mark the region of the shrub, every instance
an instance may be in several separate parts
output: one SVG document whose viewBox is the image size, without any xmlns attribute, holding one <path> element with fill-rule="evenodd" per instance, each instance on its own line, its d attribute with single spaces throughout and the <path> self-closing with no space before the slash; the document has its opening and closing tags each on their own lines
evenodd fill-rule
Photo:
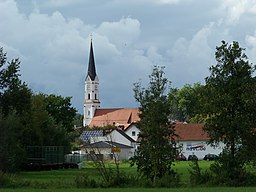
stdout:
<svg viewBox="0 0 256 192">
<path fill-rule="evenodd" d="M 255 174 L 249 172 L 243 167 L 236 166 L 236 168 L 234 168 L 232 172 L 223 167 L 226 167 L 227 165 L 226 164 L 222 162 L 217 161 L 213 164 L 212 164 L 210 168 L 213 174 L 213 184 L 217 185 L 230 186 L 236 186 L 234 187 L 243 186 L 255 186 L 256 184 L 256 178 Z"/>
</svg>

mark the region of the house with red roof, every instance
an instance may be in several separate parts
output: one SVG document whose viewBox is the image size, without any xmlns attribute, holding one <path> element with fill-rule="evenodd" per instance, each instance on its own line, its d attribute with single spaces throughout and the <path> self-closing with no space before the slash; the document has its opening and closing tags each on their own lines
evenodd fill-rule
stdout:
<svg viewBox="0 0 256 192">
<path fill-rule="evenodd" d="M 176 140 L 177 148 L 180 154 L 183 154 L 187 159 L 189 155 L 196 155 L 199 159 L 203 159 L 206 154 L 215 154 L 217 155 L 221 153 L 223 149 L 224 145 L 225 144 L 221 143 L 220 142 L 218 146 L 212 146 L 208 144 L 209 138 L 207 134 L 203 129 L 204 124 L 190 124 L 184 123 L 180 124 L 180 123 L 175 125 L 175 130 L 177 135 Z"/>
</svg>

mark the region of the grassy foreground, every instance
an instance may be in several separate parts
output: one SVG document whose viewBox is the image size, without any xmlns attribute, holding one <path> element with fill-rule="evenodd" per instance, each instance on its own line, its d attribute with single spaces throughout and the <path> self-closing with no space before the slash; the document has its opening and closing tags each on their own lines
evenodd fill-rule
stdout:
<svg viewBox="0 0 256 192">
<path fill-rule="evenodd" d="M 189 166 L 190 162 L 176 162 L 174 168 L 181 176 L 182 188 L 93 188 L 95 189 L 87 188 L 76 188 L 75 182 L 75 178 L 80 174 L 86 174 L 98 179 L 99 177 L 97 170 L 88 163 L 83 169 L 77 170 L 70 169 L 66 170 L 40 171 L 42 172 L 24 172 L 18 173 L 15 177 L 26 182 L 26 181 L 30 183 L 29 187 L 15 188 L 16 189 L 8 188 L 0 189 L 0 192 L 88 192 L 86 191 L 95 192 L 133 192 L 155 192 L 153 191 L 162 192 L 217 192 L 230 192 L 228 191 L 237 192 L 252 192 L 256 191 L 256 187 L 241 187 L 237 188 L 225 187 L 189 187 Z M 129 163 L 120 163 L 120 169 L 127 174 L 134 175 L 136 174 L 136 167 L 130 167 Z M 200 168 L 203 170 L 208 169 L 211 163 L 206 161 L 199 161 Z M 108 166 L 114 166 L 111 164 Z"/>
<path fill-rule="evenodd" d="M 179 188 L 175 189 L 159 188 L 109 188 L 105 189 L 101 188 L 93 189 L 47 189 L 0 189 L 0 192 L 90 192 L 138 192 L 156 192 L 154 191 L 161 192 L 217 192 L 255 192 L 256 188 L 254 187 L 247 187 L 235 188 L 227 187 L 205 188 L 201 188 L 195 187 L 197 188 Z"/>
</svg>

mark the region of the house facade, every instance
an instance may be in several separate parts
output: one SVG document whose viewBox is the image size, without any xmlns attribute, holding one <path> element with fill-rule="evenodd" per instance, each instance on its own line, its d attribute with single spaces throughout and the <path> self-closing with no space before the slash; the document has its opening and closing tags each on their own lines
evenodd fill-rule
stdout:
<svg viewBox="0 0 256 192">
<path fill-rule="evenodd" d="M 84 144 L 81 150 L 82 150 L 82 154 L 94 153 L 98 155 L 103 155 L 104 160 L 105 159 L 113 159 L 114 155 L 120 159 L 128 159 L 134 156 L 136 149 L 136 141 L 134 140 L 130 137 L 122 130 L 118 129 L 115 129 L 111 131 L 111 132 L 104 135 L 102 130 L 98 130 L 96 135 L 94 130 L 84 131 L 82 134 L 84 139 L 85 145 Z"/>
<path fill-rule="evenodd" d="M 204 124 L 191 124 L 184 123 L 180 124 L 176 124 L 175 126 L 176 134 L 179 136 L 176 139 L 177 149 L 179 153 L 184 155 L 187 159 L 189 155 L 196 155 L 199 159 L 203 159 L 206 154 L 214 154 L 218 155 L 222 152 L 224 145 L 223 143 L 219 143 L 219 144 L 215 146 L 211 146 L 208 142 L 209 138 L 207 134 L 203 129 Z"/>
</svg>

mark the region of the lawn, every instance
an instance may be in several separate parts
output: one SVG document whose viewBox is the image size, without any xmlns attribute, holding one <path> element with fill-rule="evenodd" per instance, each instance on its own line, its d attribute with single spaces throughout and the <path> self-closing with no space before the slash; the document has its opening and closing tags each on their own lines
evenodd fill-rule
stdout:
<svg viewBox="0 0 256 192">
<path fill-rule="evenodd" d="M 176 188 L 126 188 L 107 188 L 85 189 L 80 189 L 76 188 L 75 182 L 75 178 L 80 174 L 86 174 L 92 177 L 100 179 L 97 171 L 91 164 L 87 164 L 83 169 L 54 170 L 50 171 L 32 172 L 24 172 L 18 173 L 15 177 L 26 182 L 26 181 L 30 183 L 29 188 L 10 189 L 12 188 L 4 189 L 0 189 L 0 192 L 81 192 L 85 191 L 100 192 L 116 192 L 120 191 L 125 192 L 151 192 L 155 191 L 160 192 L 208 192 L 216 192 L 214 191 L 223 192 L 230 192 L 228 191 L 237 192 L 247 192 L 256 191 L 256 188 L 252 187 L 231 188 L 219 187 L 214 187 Z M 191 162 L 185 161 L 187 162 L 176 162 L 174 167 L 181 176 L 181 181 L 184 186 L 189 186 L 189 170 Z M 136 167 L 130 167 L 129 163 L 121 163 L 120 166 L 120 170 L 128 174 L 133 175 L 137 174 Z M 207 161 L 199 161 L 200 169 L 204 170 L 210 167 L 211 162 Z M 108 166 L 113 167 L 113 164 L 109 164 Z"/>
<path fill-rule="evenodd" d="M 178 188 L 174 189 L 160 188 L 111 188 L 103 189 L 105 188 L 89 189 L 76 189 L 72 188 L 68 189 L 0 189 L 0 192 L 156 192 L 154 191 L 161 192 L 217 192 L 255 192 L 256 188 L 250 187 L 233 188 L 225 187 L 218 187 L 214 188 L 214 187 L 209 188 L 207 187 L 201 188 L 195 187 L 197 188 Z"/>
</svg>

